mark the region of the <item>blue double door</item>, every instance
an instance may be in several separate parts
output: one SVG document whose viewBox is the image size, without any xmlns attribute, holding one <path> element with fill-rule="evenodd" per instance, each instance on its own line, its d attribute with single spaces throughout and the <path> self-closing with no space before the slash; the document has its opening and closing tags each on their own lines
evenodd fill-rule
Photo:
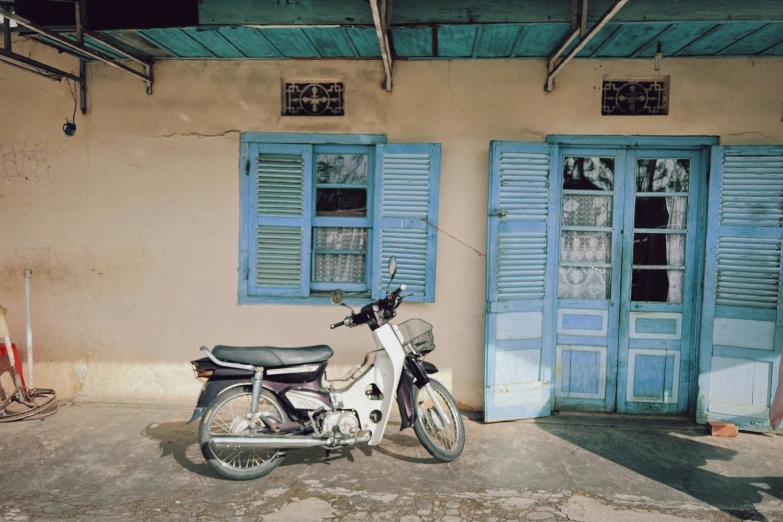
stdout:
<svg viewBox="0 0 783 522">
<path fill-rule="evenodd" d="M 601 149 L 561 148 L 555 185 L 560 193 L 556 201 L 558 245 L 556 302 L 549 320 L 554 321 L 554 400 L 557 410 L 614 411 L 626 413 L 686 413 L 691 379 L 693 313 L 697 291 L 698 250 L 701 159 L 698 152 L 685 150 Z"/>
<path fill-rule="evenodd" d="M 703 192 L 705 169 L 703 153 L 697 149 L 646 149 L 627 147 L 596 147 L 494 142 L 491 154 L 487 329 L 486 417 L 488 421 L 547 415 L 552 410 L 677 414 L 687 412 L 692 394 L 695 320 L 702 274 L 705 226 Z"/>
</svg>

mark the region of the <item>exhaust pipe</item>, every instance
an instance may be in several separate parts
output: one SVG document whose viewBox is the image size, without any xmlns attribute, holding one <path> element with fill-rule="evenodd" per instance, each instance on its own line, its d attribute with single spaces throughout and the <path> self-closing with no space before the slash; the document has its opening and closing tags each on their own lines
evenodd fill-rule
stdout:
<svg viewBox="0 0 783 522">
<path fill-rule="evenodd" d="M 213 435 L 211 439 L 211 443 L 217 446 L 237 446 L 248 445 L 273 448 L 278 449 L 293 449 L 324 446 L 328 444 L 328 440 L 305 437 L 276 437 L 260 436 L 256 437 L 248 436 Z"/>
<path fill-rule="evenodd" d="M 231 435 L 213 435 L 210 442 L 214 445 L 219 446 L 253 446 L 277 449 L 296 449 L 312 447 L 329 447 L 352 446 L 358 443 L 367 443 L 371 438 L 372 433 L 367 430 L 360 430 L 354 437 L 339 439 L 323 439 L 304 437 L 239 436 Z"/>
</svg>

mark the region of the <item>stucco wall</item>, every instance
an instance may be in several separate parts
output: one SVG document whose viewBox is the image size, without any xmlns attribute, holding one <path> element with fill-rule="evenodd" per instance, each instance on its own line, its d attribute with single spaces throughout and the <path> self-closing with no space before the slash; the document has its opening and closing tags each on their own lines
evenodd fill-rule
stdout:
<svg viewBox="0 0 783 522">
<path fill-rule="evenodd" d="M 159 62 L 155 69 L 155 94 L 147 97 L 142 82 L 104 65 L 90 66 L 88 116 L 77 115 L 78 135 L 67 139 L 59 129 L 73 109 L 69 87 L 0 65 L 0 158 L 0 302 L 8 307 L 13 341 L 24 345 L 23 268 L 33 267 L 33 307 L 36 386 L 55 387 L 61 396 L 194 398 L 199 388 L 188 363 L 202 344 L 332 344 L 335 362 L 343 367 L 359 363 L 370 342 L 367 330 L 328 330 L 344 313 L 328 307 L 237 305 L 238 185 L 239 131 L 382 133 L 392 142 L 441 142 L 442 148 L 440 227 L 468 244 L 485 251 L 488 142 L 493 139 L 541 141 L 549 134 L 718 135 L 724 143 L 783 143 L 783 59 L 664 59 L 661 74 L 671 74 L 671 108 L 669 117 L 600 117 L 600 86 L 603 75 L 652 76 L 652 61 L 576 61 L 567 66 L 552 94 L 543 93 L 545 64 L 540 60 L 398 62 L 393 94 L 379 88 L 383 78 L 381 62 L 361 61 L 201 61 Z M 431 357 L 461 404 L 480 409 L 483 399 L 485 258 L 444 235 L 439 236 L 436 304 L 403 306 L 401 317 L 421 316 L 434 324 L 438 348 Z M 346 85 L 346 118 L 284 118 L 280 116 L 280 79 L 342 79 Z M 76 70 L 76 62 L 25 43 L 17 48 L 55 61 L 68 70 Z"/>
</svg>

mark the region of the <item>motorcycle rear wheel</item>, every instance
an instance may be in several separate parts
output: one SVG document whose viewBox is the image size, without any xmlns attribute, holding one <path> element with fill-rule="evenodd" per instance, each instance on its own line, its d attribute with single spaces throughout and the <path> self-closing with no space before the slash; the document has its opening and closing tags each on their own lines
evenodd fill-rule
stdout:
<svg viewBox="0 0 783 522">
<path fill-rule="evenodd" d="M 219 474 L 233 480 L 250 480 L 260 478 L 268 474 L 283 462 L 286 453 L 272 449 L 265 449 L 252 446 L 240 449 L 234 448 L 218 448 L 210 442 L 212 435 L 237 435 L 250 434 L 251 424 L 251 410 L 252 394 L 249 388 L 237 388 L 218 395 L 208 406 L 199 428 L 199 444 L 208 465 Z M 266 390 L 262 390 L 258 400 L 258 414 L 269 414 L 284 422 L 290 420 L 273 394 Z M 257 435 L 271 434 L 260 421 L 256 420 Z"/>
<path fill-rule="evenodd" d="M 430 385 L 435 397 L 431 397 L 425 388 L 414 387 L 414 406 L 416 410 L 416 418 L 414 424 L 414 430 L 420 442 L 429 453 L 437 459 L 446 462 L 452 461 L 459 457 L 464 449 L 465 439 L 465 431 L 463 421 L 455 400 L 440 382 L 430 379 Z M 448 419 L 449 424 L 444 423 L 437 411 L 434 404 L 434 400 L 438 400 Z"/>
</svg>

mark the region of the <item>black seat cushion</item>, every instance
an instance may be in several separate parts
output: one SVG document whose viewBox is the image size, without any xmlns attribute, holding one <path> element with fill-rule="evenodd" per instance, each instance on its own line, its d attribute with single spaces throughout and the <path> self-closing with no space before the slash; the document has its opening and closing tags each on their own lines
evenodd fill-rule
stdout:
<svg viewBox="0 0 783 522">
<path fill-rule="evenodd" d="M 328 345 L 321 345 L 293 348 L 269 347 L 239 347 L 219 345 L 214 347 L 212 353 L 216 358 L 226 361 L 270 368 L 311 363 L 320 363 L 328 360 L 335 353 Z"/>
</svg>

